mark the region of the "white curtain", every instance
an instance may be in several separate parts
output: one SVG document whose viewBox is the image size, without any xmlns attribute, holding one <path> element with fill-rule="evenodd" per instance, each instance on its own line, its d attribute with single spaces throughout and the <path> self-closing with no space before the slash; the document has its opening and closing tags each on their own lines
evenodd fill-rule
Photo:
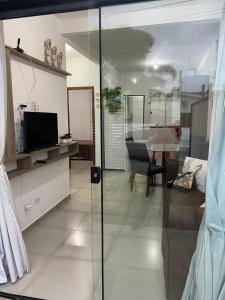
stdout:
<svg viewBox="0 0 225 300">
<path fill-rule="evenodd" d="M 225 17 L 223 12 L 223 19 L 221 23 L 221 27 L 219 41 L 217 69 L 216 77 L 212 127 L 211 138 L 212 145 L 209 158 L 206 197 L 206 207 L 205 212 L 199 233 L 196 250 L 192 260 L 182 300 L 225 300 L 225 113 L 224 109 L 225 89 Z"/>
<path fill-rule="evenodd" d="M 218 50 L 217 65 L 216 76 L 214 92 L 214 99 L 213 103 L 212 120 L 211 128 L 210 145 L 211 149 L 214 144 L 218 134 L 219 134 L 222 122 L 222 119 L 225 102 L 225 16 L 223 11 L 223 17 L 221 22 L 219 40 Z"/>
<path fill-rule="evenodd" d="M 6 138 L 6 103 L 7 99 L 6 94 L 6 83 L 5 76 L 6 72 L 5 61 L 5 51 L 2 20 L 0 22 L 0 283 L 5 283 L 9 281 L 14 282 L 19 278 L 22 278 L 25 272 L 28 272 L 29 266 L 25 245 L 23 239 L 15 214 L 12 200 L 13 198 L 10 185 L 4 165 L 4 157 Z"/>
</svg>

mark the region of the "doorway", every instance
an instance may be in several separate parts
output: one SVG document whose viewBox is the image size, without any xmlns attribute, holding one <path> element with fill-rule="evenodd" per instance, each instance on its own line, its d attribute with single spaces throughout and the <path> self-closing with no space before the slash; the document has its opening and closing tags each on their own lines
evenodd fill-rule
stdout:
<svg viewBox="0 0 225 300">
<path fill-rule="evenodd" d="M 125 111 L 126 117 L 126 129 L 127 137 L 133 136 L 132 137 L 137 140 L 142 140 L 143 138 L 144 130 L 145 118 L 144 113 L 145 115 L 145 95 L 127 95 L 125 96 L 126 100 L 125 99 L 126 107 L 126 113 Z"/>
<path fill-rule="evenodd" d="M 79 154 L 75 156 L 71 157 L 71 159 L 83 159 L 91 161 L 95 164 L 95 115 L 94 92 L 94 87 L 67 87 L 68 105 L 68 123 L 69 131 L 73 140 L 79 141 Z"/>
</svg>

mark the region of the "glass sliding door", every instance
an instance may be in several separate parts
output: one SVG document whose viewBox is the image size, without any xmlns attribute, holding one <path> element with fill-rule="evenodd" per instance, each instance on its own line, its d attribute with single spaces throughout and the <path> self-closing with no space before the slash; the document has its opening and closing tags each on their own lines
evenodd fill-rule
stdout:
<svg viewBox="0 0 225 300">
<path fill-rule="evenodd" d="M 88 10 L 88 30 L 87 34 L 89 66 L 89 85 L 93 87 L 94 107 L 94 114 L 93 116 L 94 120 L 92 130 L 94 138 L 94 142 L 93 146 L 94 150 L 94 156 L 92 160 L 91 179 L 91 189 L 92 209 L 91 213 L 92 243 L 92 267 L 93 289 L 93 300 L 102 300 L 102 233 L 102 217 L 101 212 L 102 208 L 101 201 L 101 173 L 100 169 L 101 165 L 101 135 L 100 114 L 101 110 L 100 101 L 100 70 L 99 39 L 99 9 L 94 9 L 92 10 Z"/>
<path fill-rule="evenodd" d="M 23 18 L 4 21 L 4 33 L 7 46 L 8 102 L 9 124 L 7 134 L 7 144 L 16 146 L 12 150 L 15 155 L 7 157 L 6 165 L 13 195 L 13 203 L 27 249 L 30 266 L 29 273 L 23 275 L 19 270 L 19 277 L 7 277 L 6 282 L 0 281 L 0 299 L 59 299 L 102 300 L 101 269 L 101 184 L 91 184 L 90 171 L 92 167 L 101 165 L 100 136 L 100 118 L 99 55 L 99 19 L 98 10 L 85 11 Z M 24 139 L 23 120 L 23 111 L 31 111 L 35 115 L 39 109 L 42 113 L 57 113 L 58 132 L 60 145 L 48 148 L 35 149 L 31 152 L 20 154 L 26 147 Z M 5 268 L 7 276 L 9 274 L 7 263 L 9 252 L 4 253 L 5 246 L 0 245 L 1 271 Z M 15 36 L 19 36 L 23 42 L 24 55 L 15 51 Z M 33 133 L 28 139 L 36 140 L 42 131 L 37 128 L 44 126 L 33 124 Z M 14 251 L 16 264 L 22 267 L 17 251 Z M 51 56 L 52 46 L 54 50 L 54 62 Z M 51 140 L 51 130 L 46 128 Z M 46 56 L 44 64 L 44 40 Z M 9 265 L 9 267 L 16 270 L 16 266 Z M 10 239 L 11 244 L 15 244 L 14 239 Z M 56 52 L 58 52 L 56 69 Z M 44 122 L 52 128 L 52 124 Z M 61 66 L 60 56 L 63 60 Z"/>
<path fill-rule="evenodd" d="M 157 1 L 101 8 L 101 52 L 102 122 L 104 129 L 102 134 L 103 152 L 103 184 L 102 202 L 103 226 L 104 300 L 125 299 L 180 300 L 184 289 L 192 257 L 194 253 L 200 225 L 204 211 L 207 169 L 212 110 L 217 54 L 217 43 L 220 27 L 223 3 L 197 1 Z M 184 191 L 174 186 L 167 186 L 167 182 L 172 182 L 180 172 L 197 172 L 191 190 Z"/>
</svg>

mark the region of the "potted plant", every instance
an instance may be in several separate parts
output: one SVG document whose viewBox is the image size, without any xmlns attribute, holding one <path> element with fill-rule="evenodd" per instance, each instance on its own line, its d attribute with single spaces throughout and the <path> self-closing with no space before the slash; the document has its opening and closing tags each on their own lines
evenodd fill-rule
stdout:
<svg viewBox="0 0 225 300">
<path fill-rule="evenodd" d="M 118 86 L 114 88 L 108 88 L 108 87 L 103 89 L 103 96 L 105 97 L 106 101 L 106 107 L 110 113 L 114 113 L 120 110 L 121 108 L 121 87 L 118 87 Z"/>
<path fill-rule="evenodd" d="M 65 144 L 73 142 L 72 141 L 72 135 L 69 133 L 66 134 L 60 137 L 60 144 Z"/>
</svg>

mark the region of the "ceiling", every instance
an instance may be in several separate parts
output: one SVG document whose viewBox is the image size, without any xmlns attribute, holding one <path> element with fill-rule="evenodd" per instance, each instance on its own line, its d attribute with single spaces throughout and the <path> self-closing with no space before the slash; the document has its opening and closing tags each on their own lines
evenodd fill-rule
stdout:
<svg viewBox="0 0 225 300">
<path fill-rule="evenodd" d="M 190 69 L 198 67 L 203 58 L 213 41 L 217 39 L 219 31 L 219 21 L 209 21 L 174 23 L 131 28 L 121 28 L 102 30 L 102 54 L 104 59 L 109 62 L 119 70 L 132 72 L 139 71 L 144 71 L 155 66 L 170 66 L 178 71 Z M 70 40 L 77 50 L 92 60 L 97 61 L 99 57 L 98 51 L 99 31 L 93 31 L 91 32 L 74 33 L 64 34 Z"/>
</svg>

